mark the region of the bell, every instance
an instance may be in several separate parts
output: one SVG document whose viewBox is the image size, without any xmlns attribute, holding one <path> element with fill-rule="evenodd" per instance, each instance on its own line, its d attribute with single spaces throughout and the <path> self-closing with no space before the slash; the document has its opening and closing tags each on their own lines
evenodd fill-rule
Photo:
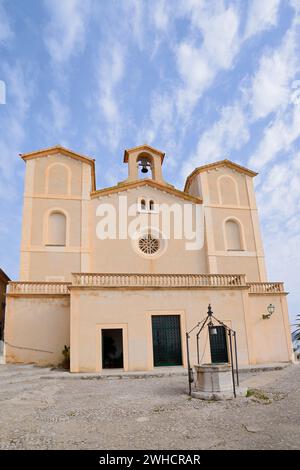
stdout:
<svg viewBox="0 0 300 470">
<path fill-rule="evenodd" d="M 143 174 L 148 173 L 150 165 L 147 159 L 148 158 L 142 158 L 139 165 L 142 167 L 141 170 L 141 171 Z"/>
</svg>

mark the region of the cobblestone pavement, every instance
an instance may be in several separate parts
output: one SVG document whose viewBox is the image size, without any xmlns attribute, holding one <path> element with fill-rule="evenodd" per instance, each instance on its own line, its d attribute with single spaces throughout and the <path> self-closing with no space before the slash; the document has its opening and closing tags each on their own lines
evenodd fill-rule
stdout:
<svg viewBox="0 0 300 470">
<path fill-rule="evenodd" d="M 300 365 L 293 365 L 279 371 L 274 371 L 242 374 L 242 384 L 259 390 L 251 397 L 219 402 L 206 402 L 188 397 L 186 377 L 180 376 L 157 378 L 87 380 L 80 378 L 59 378 L 59 374 L 48 369 L 21 365 L 0 365 L 0 449 L 201 449 L 300 449 Z"/>
</svg>

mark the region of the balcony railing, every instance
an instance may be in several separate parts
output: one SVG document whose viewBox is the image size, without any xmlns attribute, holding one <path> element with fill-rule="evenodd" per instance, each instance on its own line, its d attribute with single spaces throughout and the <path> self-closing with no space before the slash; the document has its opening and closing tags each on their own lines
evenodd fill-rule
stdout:
<svg viewBox="0 0 300 470">
<path fill-rule="evenodd" d="M 121 274 L 76 273 L 72 275 L 72 282 L 32 282 L 28 281 L 20 282 L 10 281 L 6 292 L 10 295 L 30 295 L 34 294 L 49 295 L 69 295 L 69 286 L 80 287 L 103 288 L 200 288 L 230 288 L 239 287 L 248 288 L 250 294 L 280 294 L 285 293 L 283 282 L 245 282 L 245 275 L 239 274 L 234 275 L 212 274 Z"/>
<path fill-rule="evenodd" d="M 32 294 L 55 295 L 64 295 L 69 294 L 68 286 L 72 283 L 66 282 L 22 282 L 15 282 L 13 281 L 8 283 L 7 294 Z"/>
<path fill-rule="evenodd" d="M 249 293 L 254 294 L 277 294 L 284 293 L 284 286 L 283 282 L 248 282 L 247 285 L 249 288 Z"/>
<path fill-rule="evenodd" d="M 220 287 L 246 287 L 245 276 L 240 274 L 235 275 L 207 274 L 110 274 L 88 273 L 77 273 L 72 275 L 72 286 L 93 287 L 139 287 L 143 288 L 147 287 L 164 288 L 179 288 Z"/>
</svg>

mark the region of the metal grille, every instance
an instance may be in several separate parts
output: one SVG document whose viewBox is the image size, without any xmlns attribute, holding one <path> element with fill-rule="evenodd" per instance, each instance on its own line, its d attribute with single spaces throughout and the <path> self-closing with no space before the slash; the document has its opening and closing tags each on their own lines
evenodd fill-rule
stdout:
<svg viewBox="0 0 300 470">
<path fill-rule="evenodd" d="M 182 365 L 181 335 L 180 330 L 180 315 L 156 315 L 152 317 L 153 348 L 154 360 L 154 366 L 163 366 Z"/>
<path fill-rule="evenodd" d="M 152 237 L 151 234 L 147 234 L 149 235 L 144 235 L 139 241 L 139 247 L 142 252 L 146 254 L 152 254 L 156 253 L 159 249 L 160 244 L 158 239 Z"/>
<path fill-rule="evenodd" d="M 214 326 L 209 328 L 210 345 L 211 351 L 211 357 L 212 363 L 228 363 L 228 356 L 226 336 L 226 332 L 224 326 Z M 216 334 L 212 334 L 213 330 L 216 330 Z"/>
</svg>

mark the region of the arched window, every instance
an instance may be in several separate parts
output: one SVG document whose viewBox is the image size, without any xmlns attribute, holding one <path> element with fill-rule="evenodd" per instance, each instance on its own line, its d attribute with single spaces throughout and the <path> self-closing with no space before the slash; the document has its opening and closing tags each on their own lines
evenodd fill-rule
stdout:
<svg viewBox="0 0 300 470">
<path fill-rule="evenodd" d="M 50 213 L 48 221 L 48 245 L 59 246 L 66 246 L 66 216 L 62 212 L 56 211 Z"/>
<path fill-rule="evenodd" d="M 226 236 L 227 246 L 227 250 L 243 250 L 242 243 L 241 234 L 241 230 L 239 225 L 237 221 L 231 220 L 227 220 L 225 226 Z"/>
<path fill-rule="evenodd" d="M 140 203 L 140 206 L 141 210 L 145 211 L 146 209 L 146 200 L 144 199 L 142 199 Z"/>
<path fill-rule="evenodd" d="M 70 181 L 69 182 L 70 176 L 70 171 L 65 165 L 60 163 L 56 163 L 51 166 L 48 171 L 47 176 L 47 181 L 46 185 L 48 194 L 64 195 L 69 193 Z"/>
<path fill-rule="evenodd" d="M 155 201 L 151 200 L 149 202 L 149 210 L 152 211 L 153 211 L 155 207 L 154 202 Z"/>
</svg>

